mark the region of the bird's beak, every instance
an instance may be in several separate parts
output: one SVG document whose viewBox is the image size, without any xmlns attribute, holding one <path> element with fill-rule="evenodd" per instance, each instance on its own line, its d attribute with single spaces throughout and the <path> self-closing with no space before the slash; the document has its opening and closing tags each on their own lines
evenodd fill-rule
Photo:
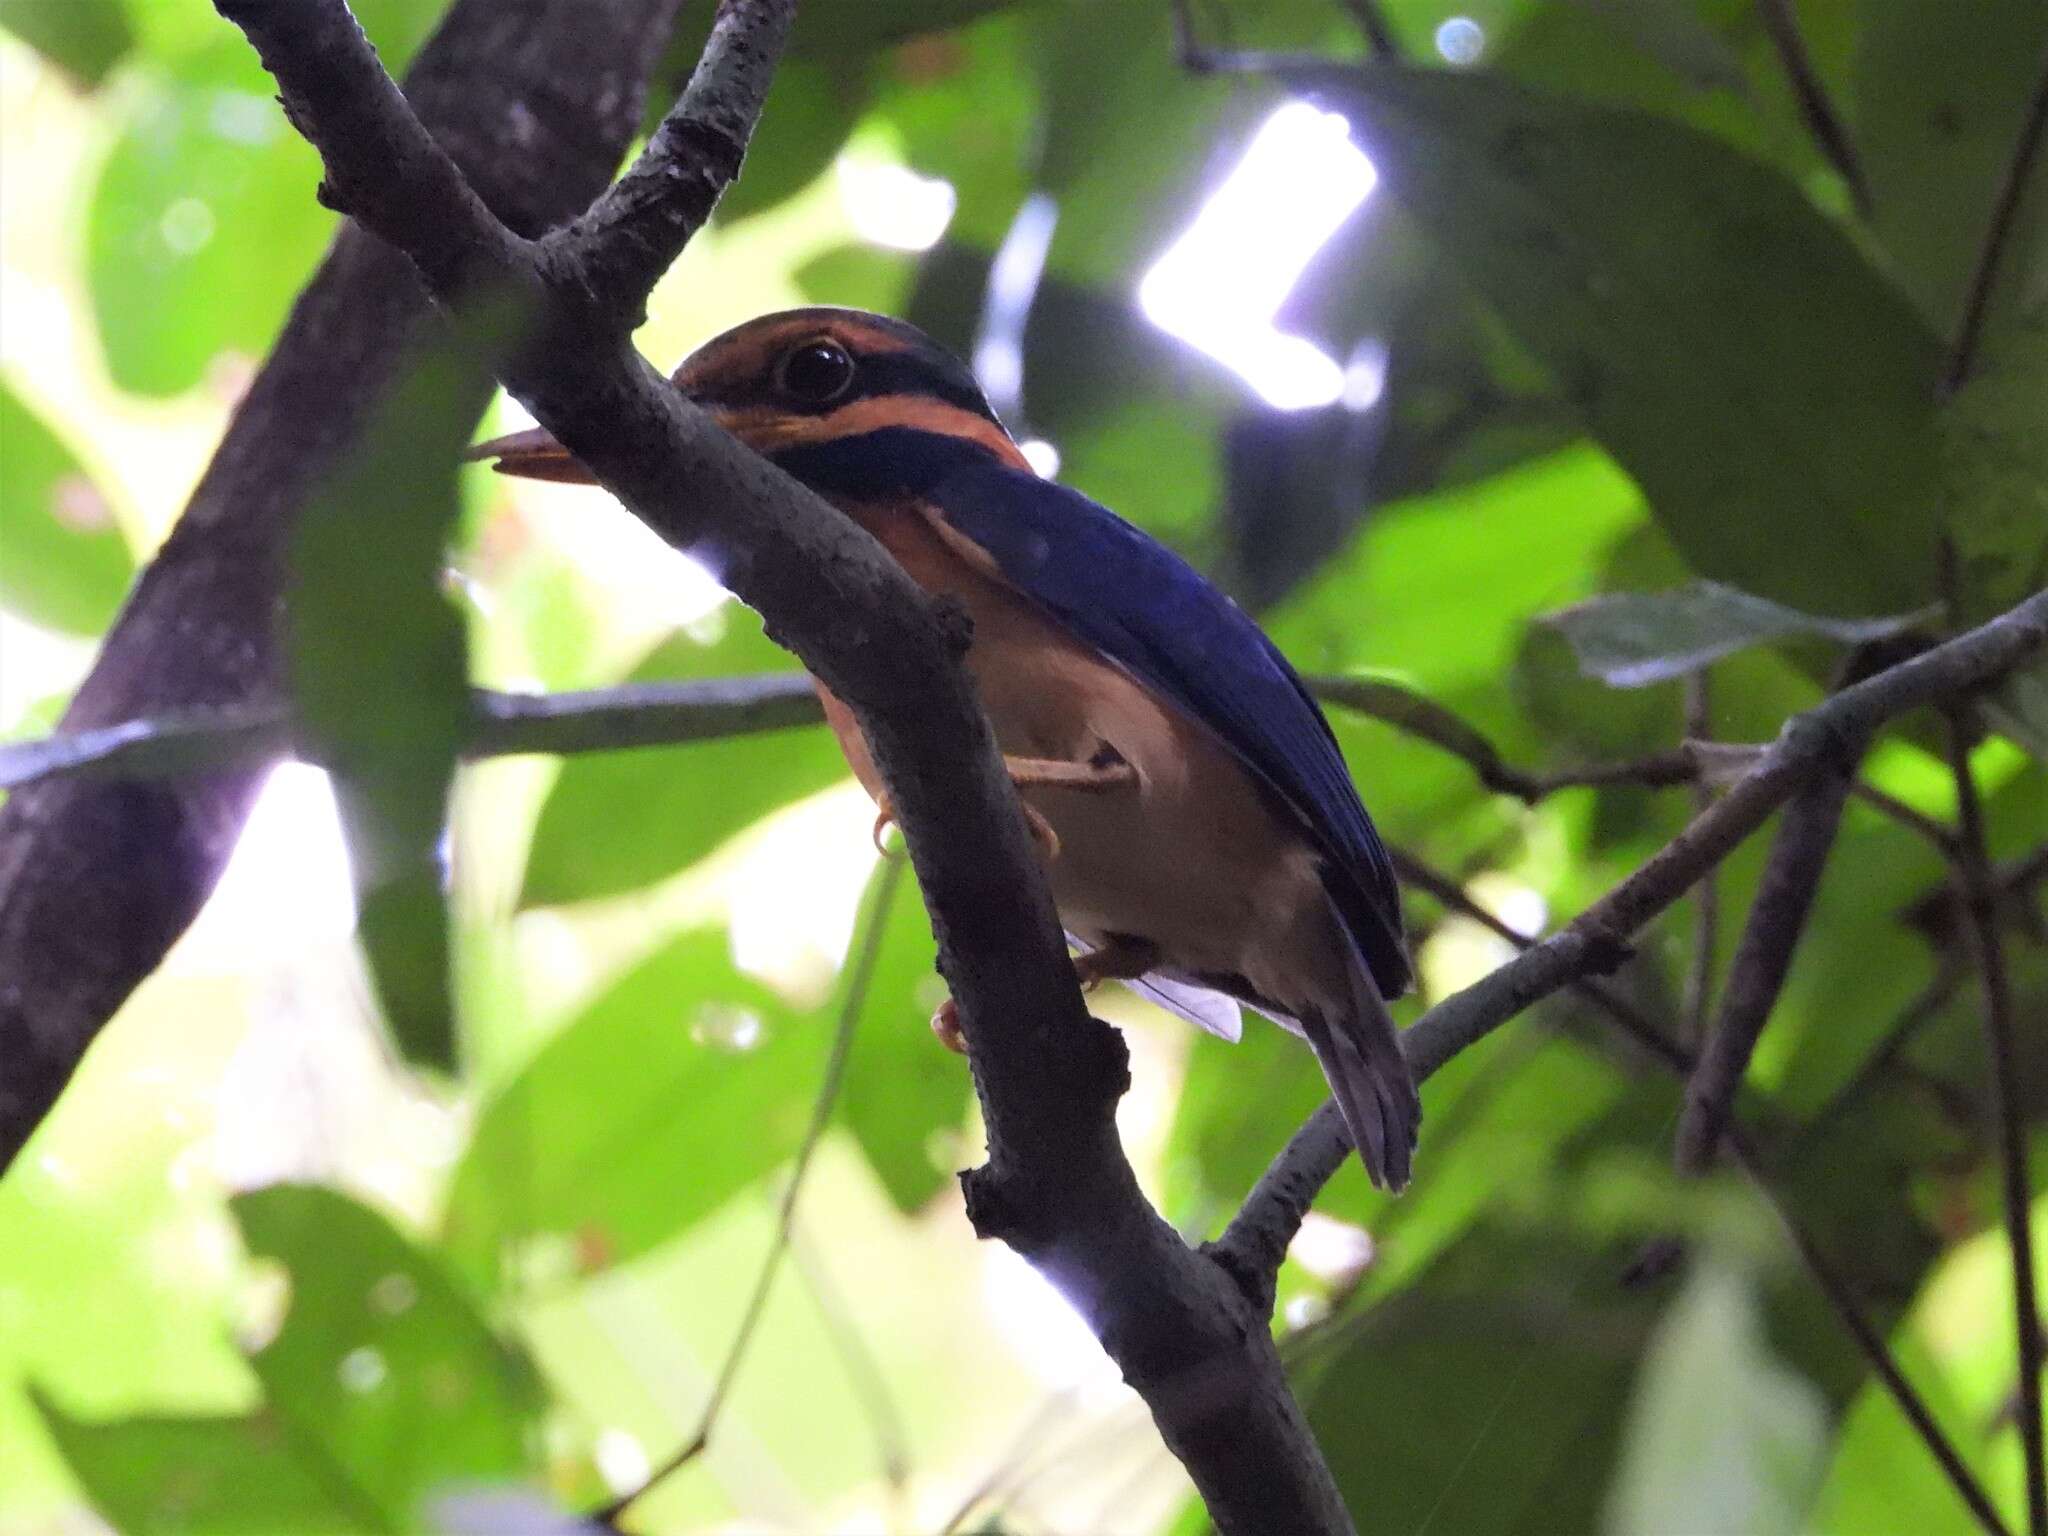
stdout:
<svg viewBox="0 0 2048 1536">
<path fill-rule="evenodd" d="M 582 485 L 594 484 L 595 480 L 588 470 L 549 433 L 539 427 L 477 444 L 467 452 L 465 460 L 471 462 L 490 460 L 498 473 L 516 477 Z"/>
</svg>

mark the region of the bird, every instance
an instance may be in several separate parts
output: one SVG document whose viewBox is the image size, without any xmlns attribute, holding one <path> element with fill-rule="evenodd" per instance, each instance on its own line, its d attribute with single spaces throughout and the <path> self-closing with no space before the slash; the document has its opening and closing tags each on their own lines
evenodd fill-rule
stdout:
<svg viewBox="0 0 2048 1536">
<path fill-rule="evenodd" d="M 727 431 L 863 526 L 923 589 L 963 610 L 972 624 L 965 659 L 1028 820 L 1084 988 L 1115 978 L 1206 1030 L 1236 1041 L 1245 1005 L 1304 1039 L 1316 1057 L 1371 1181 L 1398 1192 L 1408 1181 L 1422 1108 L 1388 1005 L 1412 980 L 1394 871 L 1327 720 L 1296 671 L 1252 618 L 1181 556 L 1083 494 L 1034 470 L 962 361 L 913 324 L 867 311 L 813 306 L 756 317 L 704 343 L 672 374 L 673 385 Z M 593 476 L 544 429 L 480 443 L 470 454 L 513 476 L 591 484 Z M 818 681 L 823 710 L 855 776 L 878 804 L 877 834 L 892 814 L 888 794 L 852 711 Z M 933 1021 L 944 1042 L 962 1048 L 950 1004 Z"/>
</svg>

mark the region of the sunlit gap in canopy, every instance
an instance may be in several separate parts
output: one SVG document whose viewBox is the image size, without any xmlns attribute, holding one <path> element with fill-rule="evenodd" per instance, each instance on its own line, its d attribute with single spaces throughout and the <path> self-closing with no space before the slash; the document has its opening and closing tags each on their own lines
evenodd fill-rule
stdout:
<svg viewBox="0 0 2048 1536">
<path fill-rule="evenodd" d="M 1351 141 L 1346 120 L 1300 100 L 1277 107 L 1255 134 L 1242 159 L 1208 198 L 1189 227 L 1144 275 L 1138 290 L 1139 305 L 1153 323 L 1234 369 L 1268 404 L 1283 410 L 1313 409 L 1347 398 L 1346 368 L 1309 340 L 1276 330 L 1274 318 L 1314 256 L 1370 193 L 1378 177 L 1370 159 Z"/>
<path fill-rule="evenodd" d="M 1034 193 L 1021 205 L 991 263 L 972 361 L 973 369 L 992 408 L 1013 430 L 1022 430 L 1024 402 L 1024 341 L 1027 324 L 1039 289 L 1058 218 L 1057 203 L 1046 193 Z M 1021 432 L 1018 448 L 1038 475 L 1052 479 L 1061 464 L 1058 449 L 1048 440 Z"/>
</svg>

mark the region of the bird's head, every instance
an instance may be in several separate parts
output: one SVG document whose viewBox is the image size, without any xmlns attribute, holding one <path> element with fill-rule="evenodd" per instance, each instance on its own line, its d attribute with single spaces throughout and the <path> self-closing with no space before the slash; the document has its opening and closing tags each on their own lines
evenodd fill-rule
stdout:
<svg viewBox="0 0 2048 1536">
<path fill-rule="evenodd" d="M 678 390 L 742 442 L 765 456 L 800 458 L 794 451 L 895 427 L 973 441 L 1018 468 L 1026 464 L 966 365 L 915 326 L 883 315 L 843 308 L 815 307 L 778 312 L 743 323 L 706 343 L 687 358 L 672 376 Z M 539 428 L 480 444 L 469 457 L 492 460 L 502 474 L 590 484 L 590 473 L 552 436 Z"/>
</svg>

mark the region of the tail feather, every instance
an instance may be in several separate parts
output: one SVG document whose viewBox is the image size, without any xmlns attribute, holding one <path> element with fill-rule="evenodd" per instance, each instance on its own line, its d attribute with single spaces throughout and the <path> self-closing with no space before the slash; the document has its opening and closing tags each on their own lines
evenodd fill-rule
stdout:
<svg viewBox="0 0 2048 1536">
<path fill-rule="evenodd" d="M 1352 968 L 1351 1006 L 1332 1019 L 1306 1009 L 1300 1022 L 1330 1086 L 1373 1184 L 1398 1192 L 1407 1185 L 1422 1112 L 1413 1077 L 1400 1046 L 1398 1030 L 1360 956 Z"/>
</svg>

